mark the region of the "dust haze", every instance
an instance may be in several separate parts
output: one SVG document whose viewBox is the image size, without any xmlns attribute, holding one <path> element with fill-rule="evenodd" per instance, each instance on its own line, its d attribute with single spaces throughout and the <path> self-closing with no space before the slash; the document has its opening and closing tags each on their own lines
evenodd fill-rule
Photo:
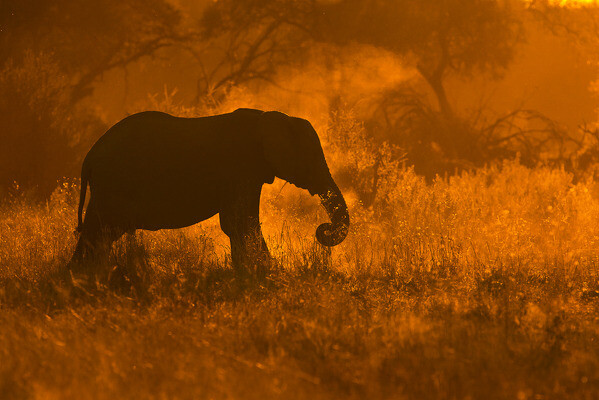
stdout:
<svg viewBox="0 0 599 400">
<path fill-rule="evenodd" d="M 599 391 L 599 273 L 599 32 L 599 6 L 596 1 L 508 0 L 99 0 L 94 2 L 2 0 L 0 4 L 0 390 L 11 398 L 420 398 L 424 399 L 457 398 L 594 398 Z M 112 249 L 106 269 L 127 271 L 127 287 L 115 289 L 101 279 L 83 291 L 66 284 L 60 273 L 73 253 L 82 161 L 94 142 L 114 124 L 137 111 L 156 110 L 182 117 L 200 117 L 231 112 L 238 108 L 274 110 L 310 121 L 320 138 L 328 166 L 347 203 L 352 221 L 346 241 L 333 248 L 322 247 L 314 238 L 315 229 L 328 215 L 309 192 L 278 179 L 263 188 L 259 220 L 275 264 L 266 275 L 238 274 L 232 266 L 230 245 L 216 217 L 183 230 L 140 231 L 120 239 Z"/>
</svg>

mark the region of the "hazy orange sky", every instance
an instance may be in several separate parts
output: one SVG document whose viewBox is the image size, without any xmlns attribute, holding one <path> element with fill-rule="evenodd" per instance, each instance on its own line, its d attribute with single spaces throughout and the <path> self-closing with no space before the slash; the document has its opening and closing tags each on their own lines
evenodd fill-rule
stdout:
<svg viewBox="0 0 599 400">
<path fill-rule="evenodd" d="M 580 5 L 597 3 L 597 0 L 553 0 L 552 3 L 557 4 L 572 6 Z"/>
</svg>

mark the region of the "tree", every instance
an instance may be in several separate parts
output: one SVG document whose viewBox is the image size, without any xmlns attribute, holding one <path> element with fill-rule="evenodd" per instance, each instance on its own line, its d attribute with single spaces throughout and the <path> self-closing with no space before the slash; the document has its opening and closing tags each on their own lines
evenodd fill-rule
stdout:
<svg viewBox="0 0 599 400">
<path fill-rule="evenodd" d="M 58 180 L 67 176 L 77 176 L 79 171 L 78 167 L 84 148 L 88 147 L 90 137 L 101 132 L 104 126 L 98 118 L 81 106 L 72 106 L 70 96 L 70 83 L 66 75 L 61 74 L 57 64 L 50 55 L 29 53 L 25 54 L 19 65 L 9 61 L 0 71 L 0 200 L 13 187 L 18 187 L 29 195 L 40 198 L 47 198 L 55 188 Z"/>
<path fill-rule="evenodd" d="M 519 24 L 509 3 L 496 0 L 398 0 L 394 1 L 374 0 L 343 0 L 321 7 L 319 26 L 320 38 L 340 44 L 355 42 L 381 47 L 402 56 L 411 61 L 435 94 L 440 111 L 447 117 L 453 117 L 454 112 L 447 97 L 444 82 L 450 74 L 467 77 L 476 72 L 489 73 L 496 77 L 512 61 L 515 46 L 521 38 Z"/>
<path fill-rule="evenodd" d="M 599 70 L 599 22 L 599 7 L 598 2 L 569 4 L 557 3 L 546 0 L 534 0 L 529 3 L 528 8 L 529 13 L 547 29 L 556 36 L 567 38 L 570 45 L 579 53 L 582 60 L 593 67 L 595 76 Z M 588 175 L 599 176 L 599 125 L 596 121 L 592 123 L 584 122 L 579 127 L 578 132 L 571 136 L 569 141 L 574 150 L 567 155 L 577 177 Z M 595 94 L 599 91 L 598 79 L 593 82 L 589 82 L 589 90 Z"/>
<path fill-rule="evenodd" d="M 316 25 L 319 39 L 341 45 L 355 43 L 383 48 L 401 57 L 419 73 L 421 80 L 430 91 L 425 92 L 411 81 L 384 92 L 366 124 L 371 132 L 388 132 L 385 136 L 407 151 L 407 160 L 415 166 L 418 173 L 431 177 L 437 174 L 480 165 L 492 157 L 501 157 L 515 153 L 494 146 L 487 148 L 490 143 L 500 143 L 496 137 L 484 137 L 485 134 L 502 135 L 497 129 L 486 129 L 458 115 L 451 103 L 446 87 L 448 79 L 466 79 L 482 74 L 495 78 L 499 77 L 512 61 L 517 44 L 523 39 L 521 24 L 517 12 L 509 1 L 495 0 L 398 0 L 394 1 L 374 0 L 343 0 L 320 5 L 319 19 Z M 428 102 L 429 93 L 433 94 L 435 105 Z"/>
<path fill-rule="evenodd" d="M 310 33 L 306 23 L 314 12 L 313 1 L 275 0 L 224 0 L 210 3 L 205 9 L 198 23 L 199 39 L 188 46 L 188 50 L 194 55 L 200 67 L 196 99 L 221 97 L 229 88 L 255 81 L 272 82 L 272 78 L 279 67 L 299 59 L 309 42 Z"/>
<path fill-rule="evenodd" d="M 98 117 L 81 105 L 81 100 L 93 92 L 94 83 L 105 73 L 115 68 L 124 68 L 132 62 L 155 55 L 158 50 L 179 43 L 189 36 L 179 28 L 180 15 L 170 4 L 162 0 L 101 0 L 90 2 L 64 0 L 46 1 L 22 0 L 3 0 L 0 4 L 0 197 L 15 182 L 23 189 L 45 199 L 50 194 L 61 177 L 78 175 L 77 167 L 91 140 L 102 132 L 103 124 Z"/>
<path fill-rule="evenodd" d="M 0 25 L 3 33 L 0 37 L 0 65 L 10 62 L 19 65 L 27 54 L 50 53 L 62 73 L 69 77 L 70 97 L 73 104 L 90 94 L 97 79 L 112 69 L 126 66 L 145 57 L 154 56 L 158 50 L 182 42 L 190 37 L 180 29 L 181 17 L 176 9 L 164 0 L 102 0 L 90 2 L 59 0 L 50 2 L 29 0 L 4 0 L 0 12 Z"/>
<path fill-rule="evenodd" d="M 203 23 L 209 37 L 218 37 L 228 44 L 223 52 L 232 56 L 223 64 L 230 68 L 213 87 L 238 84 L 254 79 L 266 79 L 273 74 L 275 67 L 300 59 L 302 53 L 288 50 L 302 49 L 318 43 L 343 47 L 355 43 L 381 48 L 399 55 L 417 70 L 436 100 L 436 109 L 423 100 L 427 96 L 410 88 L 399 87 L 386 93 L 377 109 L 378 114 L 371 121 L 383 122 L 388 121 L 387 130 L 400 126 L 408 128 L 395 133 L 399 138 L 396 143 L 406 148 L 409 160 L 415 163 L 421 162 L 430 163 L 431 155 L 438 154 L 439 163 L 419 171 L 430 175 L 445 169 L 453 169 L 455 159 L 462 160 L 457 164 L 468 165 L 480 163 L 487 154 L 475 145 L 491 141 L 477 140 L 477 130 L 459 117 L 454 110 L 446 90 L 447 79 L 451 77 L 468 78 L 475 74 L 486 74 L 498 78 L 513 58 L 516 45 L 522 38 L 519 19 L 509 0 L 345 0 L 329 1 L 305 0 L 280 0 L 269 2 L 261 0 L 226 0 L 213 3 L 207 10 Z"/>
</svg>

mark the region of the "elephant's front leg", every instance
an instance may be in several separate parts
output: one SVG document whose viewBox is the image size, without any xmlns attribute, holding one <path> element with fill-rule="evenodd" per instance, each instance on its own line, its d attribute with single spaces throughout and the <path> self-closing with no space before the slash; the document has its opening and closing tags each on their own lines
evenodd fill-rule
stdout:
<svg viewBox="0 0 599 400">
<path fill-rule="evenodd" d="M 271 262 L 271 257 L 262 233 L 259 218 L 259 212 L 261 184 L 243 192 L 236 196 L 234 200 L 220 211 L 220 224 L 223 231 L 230 238 L 232 263 L 235 269 L 247 268 L 254 266 L 261 270 L 269 267 Z"/>
</svg>

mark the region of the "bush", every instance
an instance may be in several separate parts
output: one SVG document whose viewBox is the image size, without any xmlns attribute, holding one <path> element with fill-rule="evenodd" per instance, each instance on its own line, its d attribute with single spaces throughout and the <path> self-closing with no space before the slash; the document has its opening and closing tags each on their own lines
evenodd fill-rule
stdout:
<svg viewBox="0 0 599 400">
<path fill-rule="evenodd" d="M 70 81 L 48 54 L 34 54 L 29 51 L 18 65 L 15 61 L 8 61 L 0 72 L 0 134 L 3 142 L 0 148 L 0 198 L 4 198 L 11 188 L 18 188 L 38 198 L 48 198 L 63 176 L 79 176 L 79 167 L 85 149 L 89 146 L 91 138 L 102 132 L 103 127 L 99 120 L 80 106 L 72 104 L 70 97 Z"/>
<path fill-rule="evenodd" d="M 387 140 L 405 150 L 407 163 L 414 166 L 416 172 L 426 177 L 429 183 L 437 176 L 454 175 L 461 171 L 471 170 L 518 156 L 521 163 L 531 167 L 540 164 L 568 165 L 574 150 L 580 147 L 578 140 L 557 123 L 541 113 L 533 110 L 517 109 L 502 115 L 493 115 L 481 109 L 473 111 L 472 116 L 463 116 L 455 114 L 445 114 L 433 108 L 417 94 L 405 88 L 401 88 L 386 94 L 381 105 L 365 123 L 369 135 Z"/>
<path fill-rule="evenodd" d="M 397 146 L 384 142 L 380 143 L 368 134 L 362 123 L 355 119 L 351 111 L 340 111 L 333 114 L 323 138 L 323 144 L 329 165 L 338 184 L 343 189 L 350 190 L 354 192 L 360 205 L 368 207 L 376 203 L 378 208 L 385 205 L 386 193 L 394 184 L 401 172 L 400 164 L 405 160 L 405 153 Z"/>
</svg>

